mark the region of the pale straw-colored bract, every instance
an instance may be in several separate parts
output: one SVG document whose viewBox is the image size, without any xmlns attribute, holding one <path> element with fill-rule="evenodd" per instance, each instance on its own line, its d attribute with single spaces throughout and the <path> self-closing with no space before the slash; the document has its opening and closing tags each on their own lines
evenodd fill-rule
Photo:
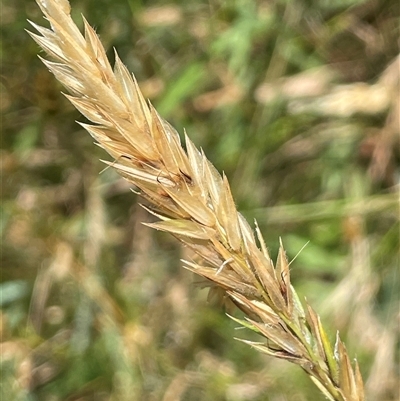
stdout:
<svg viewBox="0 0 400 401">
<path fill-rule="evenodd" d="M 93 125 L 81 124 L 114 159 L 110 165 L 139 190 L 141 195 L 150 203 L 146 208 L 160 220 L 147 226 L 170 233 L 198 254 L 196 261 L 183 261 L 185 267 L 210 281 L 212 289 L 224 292 L 246 316 L 244 320 L 235 320 L 242 325 L 259 333 L 265 340 L 258 343 L 242 340 L 263 353 L 292 362 L 302 367 L 328 399 L 342 401 L 364 401 L 363 384 L 357 362 L 353 370 L 345 347 L 338 335 L 334 349 L 330 345 L 318 316 L 308 304 L 305 311 L 290 283 L 289 265 L 282 244 L 275 267 L 270 257 L 257 224 L 254 231 L 236 209 L 227 178 L 219 174 L 203 153 L 185 136 L 186 151 L 182 148 L 179 135 L 171 125 L 160 117 L 156 110 L 143 98 L 137 83 L 116 54 L 114 69 L 110 66 L 103 47 L 94 31 L 84 19 L 85 32 L 83 36 L 70 16 L 70 6 L 67 0 L 36 0 L 51 26 L 51 30 L 31 23 L 40 35 L 29 33 L 32 37 L 54 61 L 42 60 L 69 92 L 68 99 Z"/>
</svg>

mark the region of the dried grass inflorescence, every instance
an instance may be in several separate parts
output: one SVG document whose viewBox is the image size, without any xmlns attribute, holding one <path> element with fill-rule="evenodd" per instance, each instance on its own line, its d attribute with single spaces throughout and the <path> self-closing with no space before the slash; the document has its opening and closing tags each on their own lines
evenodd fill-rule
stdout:
<svg viewBox="0 0 400 401">
<path fill-rule="evenodd" d="M 328 340 L 319 317 L 309 305 L 304 309 L 290 283 L 289 265 L 282 243 L 275 266 L 269 255 L 261 233 L 256 223 L 255 232 L 237 210 L 225 175 L 221 176 L 200 149 L 199 151 L 185 134 L 186 151 L 182 148 L 179 135 L 169 123 L 162 119 L 152 105 L 145 101 L 134 77 L 130 74 L 117 55 L 114 68 L 110 66 L 103 47 L 94 31 L 84 19 L 85 32 L 83 36 L 70 16 L 70 7 L 67 0 L 36 0 L 51 26 L 51 30 L 31 23 L 40 35 L 29 33 L 54 61 L 43 60 L 44 63 L 69 92 L 68 99 L 93 125 L 80 123 L 113 158 L 114 162 L 106 162 L 137 188 L 150 205 L 145 207 L 160 220 L 147 226 L 170 233 L 199 255 L 199 262 L 183 261 L 185 267 L 210 281 L 214 289 L 224 292 L 246 316 L 244 320 L 235 320 L 265 338 L 263 342 L 244 341 L 263 353 L 292 362 L 302 367 L 329 400 L 358 401 L 364 400 L 363 385 L 357 362 L 353 370 L 344 345 L 338 336 L 333 350 Z"/>
</svg>

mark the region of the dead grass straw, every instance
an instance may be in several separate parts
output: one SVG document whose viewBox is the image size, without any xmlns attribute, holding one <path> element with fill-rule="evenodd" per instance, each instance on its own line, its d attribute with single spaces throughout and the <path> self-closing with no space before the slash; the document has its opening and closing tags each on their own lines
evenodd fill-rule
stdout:
<svg viewBox="0 0 400 401">
<path fill-rule="evenodd" d="M 84 19 L 84 36 L 70 17 L 70 7 L 67 0 L 36 0 L 51 26 L 51 30 L 31 23 L 40 35 L 29 33 L 32 37 L 54 61 L 42 60 L 59 81 L 65 86 L 70 94 L 66 95 L 72 103 L 92 124 L 80 123 L 112 157 L 114 162 L 106 162 L 137 188 L 150 205 L 146 208 L 160 220 L 146 225 L 172 234 L 199 256 L 198 261 L 183 261 L 184 267 L 209 280 L 214 288 L 222 290 L 246 316 L 244 320 L 235 320 L 244 326 L 259 333 L 266 340 L 258 343 L 242 340 L 263 353 L 295 363 L 305 371 L 328 399 L 339 401 L 364 401 L 363 384 L 357 361 L 353 369 L 346 349 L 338 334 L 334 348 L 330 345 L 318 315 L 307 303 L 304 310 L 290 281 L 289 266 L 282 243 L 275 266 L 271 259 L 258 226 L 253 230 L 236 208 L 226 176 L 221 175 L 185 134 L 186 151 L 182 148 L 179 135 L 143 97 L 136 81 L 115 53 L 114 69 L 110 65 L 103 47 L 94 31 Z"/>
</svg>

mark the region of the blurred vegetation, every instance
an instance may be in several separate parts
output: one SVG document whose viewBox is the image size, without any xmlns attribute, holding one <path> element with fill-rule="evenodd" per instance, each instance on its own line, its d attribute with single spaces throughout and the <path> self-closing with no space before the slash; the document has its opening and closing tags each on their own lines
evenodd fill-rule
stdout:
<svg viewBox="0 0 400 401">
<path fill-rule="evenodd" d="M 397 0 L 284 1 L 160 0 L 72 0 L 73 17 L 81 25 L 81 12 L 95 26 L 112 60 L 114 46 L 131 71 L 135 73 L 146 97 L 182 133 L 184 128 L 195 143 L 203 148 L 211 161 L 228 175 L 239 208 L 251 222 L 256 217 L 274 256 L 281 236 L 291 259 L 305 246 L 291 265 L 294 285 L 321 314 L 332 341 L 339 328 L 349 350 L 360 362 L 369 400 L 398 400 L 399 344 L 398 276 L 399 244 L 399 5 Z M 323 400 L 322 396 L 299 368 L 261 355 L 232 337 L 248 338 L 252 334 L 237 330 L 220 306 L 207 301 L 207 292 L 196 285 L 196 278 L 179 266 L 187 251 L 165 234 L 154 232 L 140 224 L 151 219 L 137 204 L 139 200 L 116 174 L 98 161 L 106 156 L 74 121 L 83 119 L 60 93 L 61 87 L 36 57 L 38 46 L 25 34 L 26 18 L 45 25 L 34 0 L 3 0 L 1 8 L 1 187 L 2 193 L 1 216 L 1 399 L 20 401 L 102 400 L 157 401 L 244 401 Z"/>
</svg>

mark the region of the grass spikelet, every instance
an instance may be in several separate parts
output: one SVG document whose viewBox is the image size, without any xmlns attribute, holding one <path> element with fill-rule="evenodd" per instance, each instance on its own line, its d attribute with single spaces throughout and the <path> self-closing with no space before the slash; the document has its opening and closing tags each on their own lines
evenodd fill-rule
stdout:
<svg viewBox="0 0 400 401">
<path fill-rule="evenodd" d="M 32 37 L 54 61 L 42 60 L 48 68 L 69 92 L 68 99 L 93 125 L 81 124 L 116 161 L 107 163 L 137 188 L 150 204 L 151 212 L 161 220 L 147 226 L 170 233 L 197 253 L 202 262 L 183 261 L 186 268 L 211 281 L 213 285 L 225 290 L 227 295 L 245 315 L 245 319 L 235 321 L 266 338 L 263 342 L 244 341 L 261 352 L 299 365 L 312 379 L 328 399 L 336 401 L 364 401 L 363 385 L 358 365 L 353 370 L 346 348 L 338 336 L 334 352 L 327 339 L 318 315 L 308 306 L 305 312 L 290 282 L 289 264 L 281 242 L 276 268 L 271 260 L 257 224 L 255 229 L 260 248 L 249 225 L 237 211 L 227 178 L 220 175 L 206 157 L 185 135 L 187 154 L 182 148 L 178 134 L 143 97 L 136 81 L 116 54 L 114 68 L 111 67 L 99 38 L 85 19 L 83 36 L 70 17 L 70 8 L 67 0 L 36 0 L 52 29 L 47 29 L 31 23 L 40 35 L 29 33 Z"/>
</svg>

